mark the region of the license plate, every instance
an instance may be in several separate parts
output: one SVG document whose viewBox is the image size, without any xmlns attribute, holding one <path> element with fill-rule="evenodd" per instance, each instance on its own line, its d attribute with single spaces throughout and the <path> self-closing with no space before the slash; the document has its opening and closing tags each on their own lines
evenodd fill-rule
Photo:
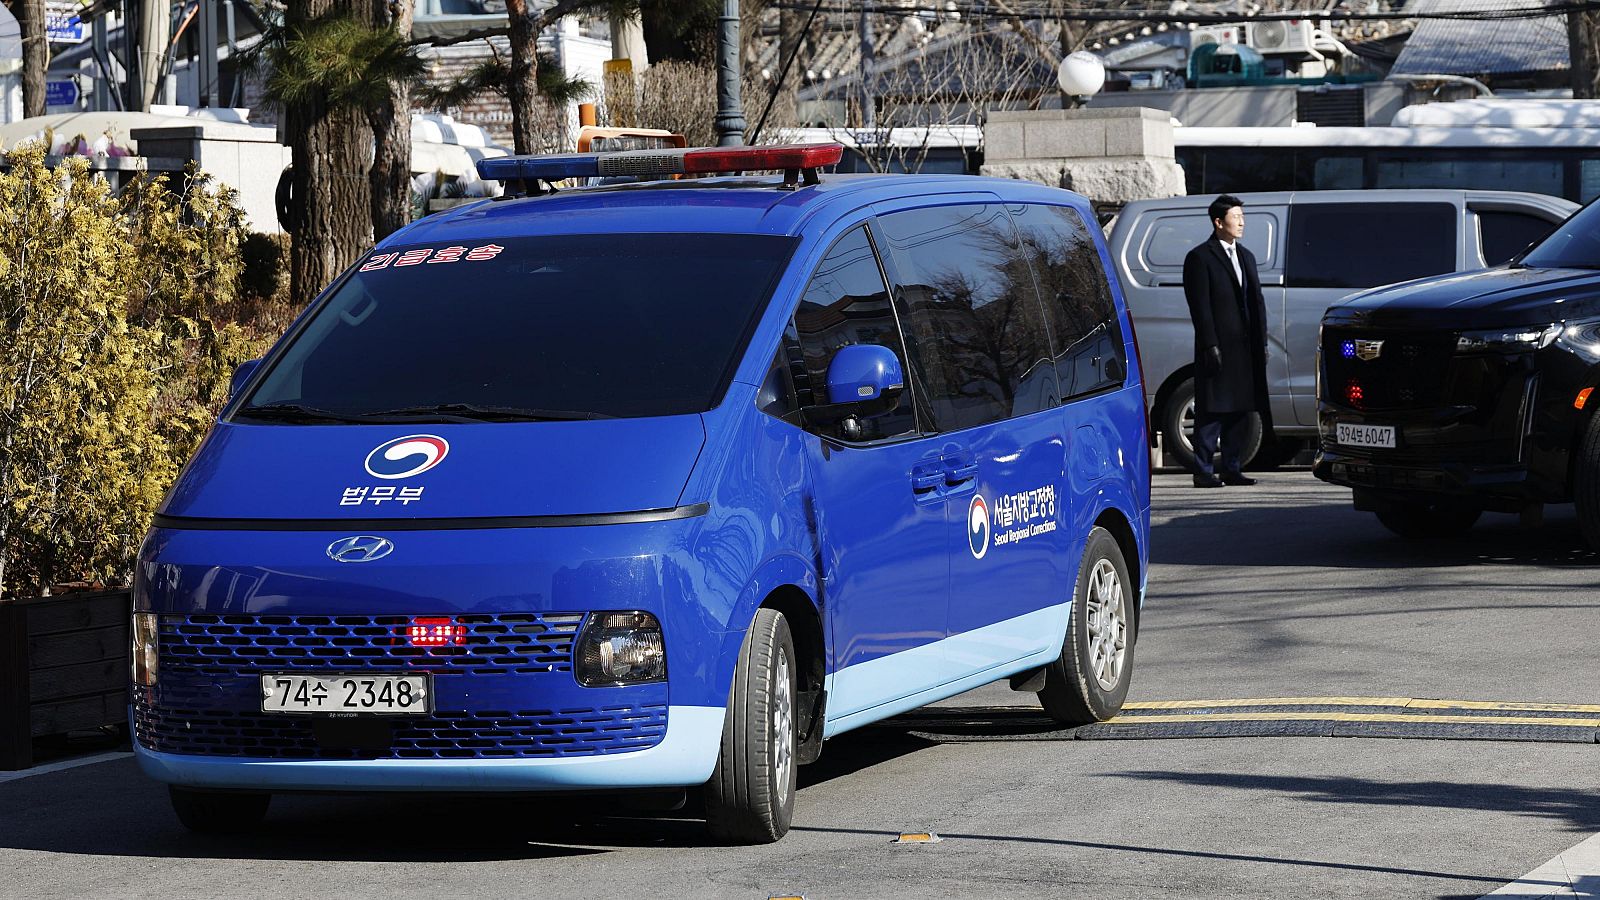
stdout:
<svg viewBox="0 0 1600 900">
<path fill-rule="evenodd" d="M 1338 444 L 1349 446 L 1383 448 L 1394 448 L 1396 444 L 1395 426 L 1364 425 L 1340 423 L 1336 426 L 1336 440 Z"/>
<path fill-rule="evenodd" d="M 355 715 L 425 715 L 431 709 L 431 688 L 427 675 L 336 675 L 268 674 L 261 676 L 262 711 L 269 713 Z"/>
</svg>

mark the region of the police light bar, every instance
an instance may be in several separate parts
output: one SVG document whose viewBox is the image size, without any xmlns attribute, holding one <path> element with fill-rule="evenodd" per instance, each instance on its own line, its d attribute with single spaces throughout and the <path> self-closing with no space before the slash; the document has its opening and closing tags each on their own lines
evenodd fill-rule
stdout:
<svg viewBox="0 0 1600 900">
<path fill-rule="evenodd" d="M 485 180 L 533 179 L 551 181 L 569 178 L 728 173 L 751 171 L 780 170 L 795 172 L 836 164 L 842 159 L 843 145 L 838 143 L 712 148 L 644 150 L 535 156 L 515 156 L 477 160 L 476 166 L 480 177 Z"/>
</svg>

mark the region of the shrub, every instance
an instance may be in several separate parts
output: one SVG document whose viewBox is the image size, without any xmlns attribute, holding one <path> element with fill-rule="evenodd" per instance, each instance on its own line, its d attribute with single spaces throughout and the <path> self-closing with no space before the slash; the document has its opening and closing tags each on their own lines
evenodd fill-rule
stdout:
<svg viewBox="0 0 1600 900">
<path fill-rule="evenodd" d="M 175 182 L 163 176 L 137 180 L 117 199 L 103 180 L 89 175 L 87 161 L 71 159 L 47 168 L 42 145 L 29 144 L 7 155 L 8 170 L 0 173 L 0 594 L 41 593 L 65 581 L 125 581 L 139 542 L 159 501 L 214 419 L 234 365 L 259 353 L 264 342 L 225 318 L 236 306 L 243 218 L 233 194 L 192 169 Z"/>
</svg>

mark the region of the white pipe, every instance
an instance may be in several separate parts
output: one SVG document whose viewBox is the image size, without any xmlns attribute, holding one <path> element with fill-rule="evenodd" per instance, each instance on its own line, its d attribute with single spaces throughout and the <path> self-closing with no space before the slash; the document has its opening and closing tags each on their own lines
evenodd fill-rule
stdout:
<svg viewBox="0 0 1600 900">
<path fill-rule="evenodd" d="M 1420 75 L 1390 74 L 1385 79 L 1409 82 L 1443 82 L 1469 85 L 1476 89 L 1481 97 L 1495 97 L 1493 91 L 1481 81 L 1466 76 L 1442 74 L 1424 74 Z"/>
</svg>

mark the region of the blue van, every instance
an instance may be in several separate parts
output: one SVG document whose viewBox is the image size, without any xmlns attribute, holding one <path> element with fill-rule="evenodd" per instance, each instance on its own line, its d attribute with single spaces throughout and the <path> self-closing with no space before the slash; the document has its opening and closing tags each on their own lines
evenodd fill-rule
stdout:
<svg viewBox="0 0 1600 900">
<path fill-rule="evenodd" d="M 258 823 L 277 791 L 699 793 L 712 836 L 731 843 L 776 841 L 790 826 L 798 767 L 816 759 L 826 738 L 1008 676 L 1063 724 L 1089 723 L 1115 715 L 1127 693 L 1147 565 L 1150 512 L 1148 430 L 1134 332 L 1088 203 L 1076 194 L 1022 182 L 953 176 L 817 176 L 841 148 L 816 146 L 519 157 L 480 164 L 521 193 L 422 219 L 385 240 L 333 283 L 262 360 L 242 366 L 219 420 L 164 502 L 137 560 L 131 722 L 142 770 L 168 785 L 181 822 L 198 831 L 233 831 Z M 571 176 L 783 171 L 783 176 L 658 180 L 555 191 L 544 183 Z"/>
</svg>

